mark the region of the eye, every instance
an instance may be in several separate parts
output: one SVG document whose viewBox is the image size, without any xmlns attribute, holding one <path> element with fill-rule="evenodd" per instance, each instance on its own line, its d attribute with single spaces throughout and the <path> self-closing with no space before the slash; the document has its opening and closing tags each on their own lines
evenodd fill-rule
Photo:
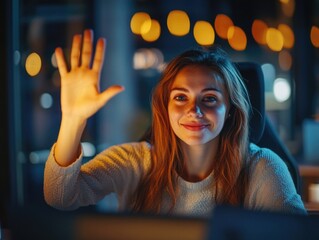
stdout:
<svg viewBox="0 0 319 240">
<path fill-rule="evenodd" d="M 202 100 L 204 103 L 207 103 L 211 104 L 217 102 L 218 99 L 214 96 L 204 96 Z"/>
<path fill-rule="evenodd" d="M 173 97 L 173 99 L 179 102 L 182 102 L 187 100 L 187 97 L 185 95 L 181 94 L 179 95 L 177 95 Z"/>
</svg>

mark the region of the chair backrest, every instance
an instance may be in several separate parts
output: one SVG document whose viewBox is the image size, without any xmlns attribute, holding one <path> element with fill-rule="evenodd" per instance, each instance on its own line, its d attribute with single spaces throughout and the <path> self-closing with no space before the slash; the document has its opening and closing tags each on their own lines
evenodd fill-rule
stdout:
<svg viewBox="0 0 319 240">
<path fill-rule="evenodd" d="M 252 110 L 249 122 L 249 137 L 251 142 L 257 144 L 261 138 L 264 130 L 265 124 L 265 97 L 263 73 L 259 65 L 255 63 L 249 62 L 241 62 L 236 64 L 238 69 L 243 79 L 247 89 L 249 96 L 252 108 Z"/>
<path fill-rule="evenodd" d="M 278 135 L 267 116 L 265 109 L 265 96 L 264 79 L 262 70 L 260 65 L 256 63 L 250 62 L 238 62 L 240 63 L 235 63 L 245 83 L 249 96 L 252 108 L 249 125 L 250 136 L 249 134 L 250 141 L 261 147 L 269 148 L 281 157 L 286 164 L 292 177 L 294 183 L 296 188 L 297 192 L 300 193 L 300 178 L 297 164 L 295 160 L 286 147 Z M 141 138 L 140 141 L 150 141 L 151 132 L 150 127 Z"/>
<path fill-rule="evenodd" d="M 261 147 L 269 148 L 282 158 L 282 159 L 286 164 L 294 182 L 297 192 L 300 193 L 300 174 L 299 176 L 298 166 L 296 161 L 283 142 L 274 128 L 265 111 L 264 77 L 263 76 L 262 70 L 260 65 L 255 63 L 249 62 L 244 62 L 242 63 L 237 63 L 238 69 L 242 76 L 245 82 L 249 95 L 252 107 L 252 115 L 250 119 L 250 141 L 256 144 Z"/>
</svg>

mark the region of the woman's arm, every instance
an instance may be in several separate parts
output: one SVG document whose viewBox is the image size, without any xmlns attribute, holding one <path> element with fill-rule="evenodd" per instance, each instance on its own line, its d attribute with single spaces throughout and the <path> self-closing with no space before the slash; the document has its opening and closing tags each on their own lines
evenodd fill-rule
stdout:
<svg viewBox="0 0 319 240">
<path fill-rule="evenodd" d="M 114 85 L 101 92 L 99 88 L 100 75 L 104 60 L 105 43 L 105 39 L 100 38 L 97 42 L 93 61 L 91 66 L 92 55 L 93 51 L 93 31 L 89 30 L 85 30 L 83 40 L 81 35 L 75 35 L 73 38 L 70 60 L 71 69 L 69 71 L 61 48 L 57 48 L 55 52 L 58 65 L 59 72 L 61 76 L 61 97 L 62 119 L 55 150 L 55 158 L 58 164 L 62 166 L 67 166 L 73 163 L 79 155 L 80 147 L 79 147 L 82 134 L 86 124 L 87 119 L 93 115 L 111 99 L 115 95 L 124 90 L 123 86 Z"/>
<path fill-rule="evenodd" d="M 128 210 L 131 198 L 141 178 L 150 168 L 150 145 L 145 142 L 140 142 L 136 143 L 128 143 L 119 145 L 115 145 L 106 149 L 85 164 L 81 165 L 81 157 L 68 167 L 62 167 L 58 165 L 54 155 L 55 145 L 52 148 L 45 166 L 44 183 L 44 193 L 45 201 L 51 206 L 62 210 L 72 210 L 84 206 L 95 204 L 105 196 L 112 192 L 116 193 L 119 201 L 119 210 Z"/>
</svg>

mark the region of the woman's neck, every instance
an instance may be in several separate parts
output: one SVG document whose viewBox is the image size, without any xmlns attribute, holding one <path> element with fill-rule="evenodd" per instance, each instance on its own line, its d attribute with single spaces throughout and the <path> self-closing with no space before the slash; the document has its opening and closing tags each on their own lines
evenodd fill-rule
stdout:
<svg viewBox="0 0 319 240">
<path fill-rule="evenodd" d="M 197 182 L 202 180 L 206 178 L 212 172 L 213 168 L 213 162 L 215 158 L 217 150 L 219 139 L 217 138 L 207 143 L 202 145 L 190 146 L 183 142 L 181 144 L 183 156 L 184 163 L 182 171 L 178 173 L 181 177 L 187 181 L 193 182 Z"/>
</svg>

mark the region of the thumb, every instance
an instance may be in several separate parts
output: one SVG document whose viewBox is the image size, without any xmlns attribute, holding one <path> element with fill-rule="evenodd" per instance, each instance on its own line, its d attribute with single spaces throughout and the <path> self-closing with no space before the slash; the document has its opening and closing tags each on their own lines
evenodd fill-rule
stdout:
<svg viewBox="0 0 319 240">
<path fill-rule="evenodd" d="M 101 93 L 100 92 L 99 98 L 99 102 L 100 106 L 102 106 L 106 104 L 110 99 L 121 92 L 125 90 L 125 88 L 123 86 L 119 85 L 112 85 Z"/>
</svg>

